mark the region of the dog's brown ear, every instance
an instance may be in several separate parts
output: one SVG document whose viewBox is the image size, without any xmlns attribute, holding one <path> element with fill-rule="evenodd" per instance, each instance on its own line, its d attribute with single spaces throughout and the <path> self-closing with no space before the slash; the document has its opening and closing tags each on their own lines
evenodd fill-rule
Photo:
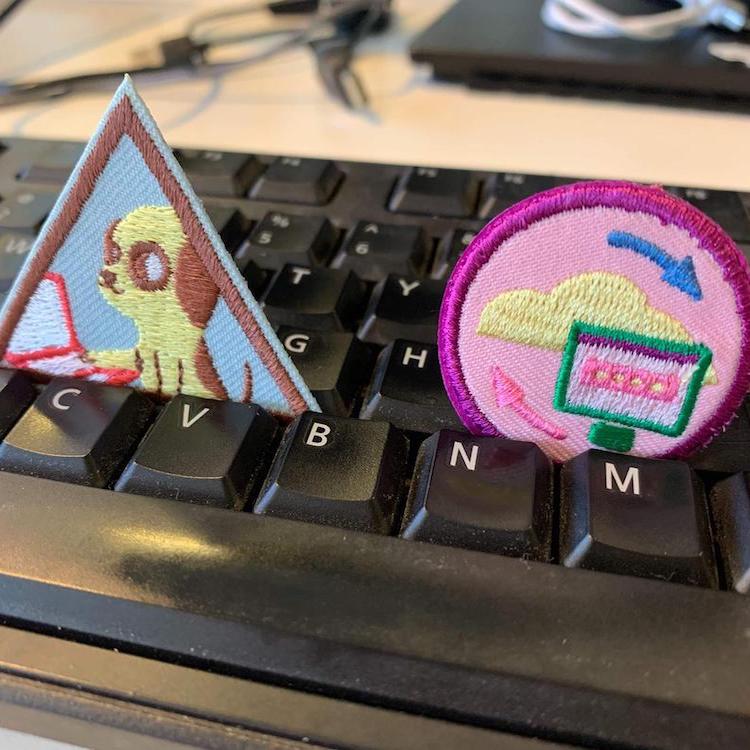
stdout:
<svg viewBox="0 0 750 750">
<path fill-rule="evenodd" d="M 191 323 L 196 327 L 205 328 L 210 318 L 219 297 L 219 290 L 217 286 L 208 280 L 204 266 L 191 244 L 187 242 L 180 251 L 177 262 L 175 273 L 175 291 L 181 307 L 187 314 Z"/>
<path fill-rule="evenodd" d="M 221 400 L 227 400 L 229 396 L 214 366 L 213 361 L 204 338 L 202 338 L 198 344 L 194 356 L 194 363 L 197 375 L 202 385 L 212 394 L 214 398 Z"/>
<path fill-rule="evenodd" d="M 122 253 L 122 250 L 114 238 L 114 233 L 120 223 L 120 220 L 115 220 L 110 226 L 104 236 L 104 263 L 107 265 L 111 265 L 117 263 L 121 257 Z"/>
</svg>

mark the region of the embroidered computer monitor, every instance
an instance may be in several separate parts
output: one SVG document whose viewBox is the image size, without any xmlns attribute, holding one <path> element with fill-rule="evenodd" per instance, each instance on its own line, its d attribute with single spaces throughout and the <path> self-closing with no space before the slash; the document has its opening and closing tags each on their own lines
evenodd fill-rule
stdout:
<svg viewBox="0 0 750 750">
<path fill-rule="evenodd" d="M 554 405 L 559 411 L 591 417 L 594 421 L 589 431 L 589 441 L 596 446 L 622 451 L 631 450 L 635 437 L 635 427 L 671 436 L 680 435 L 689 420 L 712 357 L 710 350 L 706 346 L 644 336 L 635 332 L 589 325 L 576 321 L 571 327 L 555 389 Z M 615 426 L 607 422 L 613 422 L 627 427 Z"/>
</svg>

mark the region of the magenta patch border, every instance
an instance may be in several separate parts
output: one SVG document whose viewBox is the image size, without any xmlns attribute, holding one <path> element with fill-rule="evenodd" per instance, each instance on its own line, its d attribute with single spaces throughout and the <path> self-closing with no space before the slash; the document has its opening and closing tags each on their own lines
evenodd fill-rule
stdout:
<svg viewBox="0 0 750 750">
<path fill-rule="evenodd" d="M 541 220 L 562 212 L 594 207 L 617 208 L 633 212 L 644 212 L 655 216 L 665 223 L 685 230 L 713 259 L 721 269 L 723 277 L 733 290 L 738 314 L 741 324 L 740 357 L 735 381 L 718 411 L 702 428 L 659 457 L 666 458 L 683 457 L 704 446 L 730 422 L 745 396 L 750 382 L 750 268 L 734 242 L 718 225 L 690 204 L 659 188 L 618 181 L 591 181 L 562 186 L 539 193 L 516 204 L 497 216 L 484 227 L 461 256 L 448 281 L 440 312 L 438 327 L 439 358 L 443 379 L 449 399 L 466 427 L 476 435 L 503 436 L 478 407 L 466 385 L 458 355 L 458 341 L 460 318 L 466 294 L 477 273 L 505 240 Z"/>
</svg>

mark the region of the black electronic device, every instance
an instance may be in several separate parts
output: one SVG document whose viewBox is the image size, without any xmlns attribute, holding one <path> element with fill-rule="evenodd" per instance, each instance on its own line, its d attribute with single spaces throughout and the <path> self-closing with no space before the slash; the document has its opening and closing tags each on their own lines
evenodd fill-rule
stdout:
<svg viewBox="0 0 750 750">
<path fill-rule="evenodd" d="M 594 39 L 581 37 L 548 28 L 541 20 L 542 0 L 504 0 L 498 3 L 479 0 L 460 0 L 415 39 L 410 50 L 414 60 L 431 64 L 435 77 L 483 88 L 503 88 L 524 91 L 705 106 L 746 108 L 750 106 L 750 69 L 739 63 L 729 63 L 710 55 L 708 44 L 718 41 L 742 41 L 742 37 L 713 29 L 684 30 L 672 39 L 646 42 L 627 39 Z M 664 6 L 643 0 L 608 0 L 608 6 L 621 12 L 646 13 L 664 10 Z"/>
</svg>

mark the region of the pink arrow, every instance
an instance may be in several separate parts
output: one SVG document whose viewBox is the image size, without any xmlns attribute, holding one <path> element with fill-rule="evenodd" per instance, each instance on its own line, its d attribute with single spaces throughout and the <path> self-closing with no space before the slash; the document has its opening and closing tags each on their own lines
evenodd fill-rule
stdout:
<svg viewBox="0 0 750 750">
<path fill-rule="evenodd" d="M 497 366 L 493 370 L 493 384 L 496 396 L 497 406 L 510 408 L 528 424 L 557 440 L 564 440 L 568 437 L 566 432 L 546 419 L 537 411 L 526 402 L 525 394 L 522 387 Z"/>
</svg>

